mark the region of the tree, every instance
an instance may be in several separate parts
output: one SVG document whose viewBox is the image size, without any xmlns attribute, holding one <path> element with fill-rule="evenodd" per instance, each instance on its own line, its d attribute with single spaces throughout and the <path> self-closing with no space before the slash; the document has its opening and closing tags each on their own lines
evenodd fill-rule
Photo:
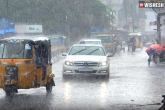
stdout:
<svg viewBox="0 0 165 110">
<path fill-rule="evenodd" d="M 15 23 L 20 22 L 18 23 L 42 24 L 44 29 L 43 29 L 45 33 L 52 33 L 59 32 L 66 33 L 67 27 L 71 33 L 75 33 L 75 35 L 83 35 L 91 32 L 90 31 L 91 27 L 96 27 L 105 28 L 109 27 L 109 23 L 114 21 L 115 20 L 114 15 L 110 14 L 113 10 L 100 2 L 99 0 L 8 0 L 8 12 L 9 14 L 8 19 Z M 0 0 L 0 9 L 1 9 L 0 13 L 0 17 L 5 17 L 6 15 L 6 10 L 7 8 L 5 4 L 4 6 L 6 0 Z"/>
</svg>

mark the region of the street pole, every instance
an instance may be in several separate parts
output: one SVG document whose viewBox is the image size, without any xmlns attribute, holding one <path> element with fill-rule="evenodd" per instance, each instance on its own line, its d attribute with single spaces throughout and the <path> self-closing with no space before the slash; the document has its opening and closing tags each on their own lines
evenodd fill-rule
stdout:
<svg viewBox="0 0 165 110">
<path fill-rule="evenodd" d="M 68 50 L 69 49 L 71 44 L 70 41 L 71 41 L 70 38 L 70 31 L 68 18 L 68 13 L 66 16 L 66 32 L 67 38 L 68 44 L 67 42 L 68 46 Z"/>
<path fill-rule="evenodd" d="M 157 43 L 160 44 L 161 44 L 161 38 L 160 25 L 160 17 L 158 13 L 157 18 L 157 35 L 158 39 Z"/>
<path fill-rule="evenodd" d="M 9 0 L 6 0 L 6 16 L 7 20 L 8 18 L 9 13 L 8 15 L 9 11 L 8 12 L 9 9 L 9 5 L 8 7 Z"/>
<path fill-rule="evenodd" d="M 128 32 L 129 31 L 128 29 L 128 25 L 127 22 L 128 24 L 127 19 L 127 15 L 126 4 L 126 0 L 124 0 L 124 7 L 125 11 L 126 23 L 126 31 Z"/>
<path fill-rule="evenodd" d="M 132 3 L 131 6 L 131 10 L 132 20 L 132 24 L 133 34 L 134 32 L 134 21 L 133 12 Z"/>
</svg>

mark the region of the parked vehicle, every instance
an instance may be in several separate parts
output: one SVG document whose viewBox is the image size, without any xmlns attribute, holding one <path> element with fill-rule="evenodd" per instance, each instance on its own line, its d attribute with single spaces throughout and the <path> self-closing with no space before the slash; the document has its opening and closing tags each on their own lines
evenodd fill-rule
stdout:
<svg viewBox="0 0 165 110">
<path fill-rule="evenodd" d="M 51 56 L 51 52 L 50 39 L 46 37 L 38 37 L 32 36 L 34 37 L 16 37 L 1 39 L 0 42 L 0 89 L 1 87 L 5 91 L 7 96 L 12 96 L 15 94 L 13 93 L 18 93 L 18 89 L 26 89 L 35 88 L 43 86 L 45 86 L 48 93 L 52 91 L 52 86 L 55 86 L 54 79 L 53 80 L 54 75 L 52 72 Z"/>
<path fill-rule="evenodd" d="M 110 68 L 109 66 L 110 64 L 108 56 L 109 57 L 113 56 L 110 54 L 106 54 L 106 53 L 103 46 L 102 45 L 86 44 L 76 44 L 72 46 L 68 53 L 63 53 L 63 56 L 66 56 L 66 58 L 63 63 L 63 67 L 62 72 L 64 78 L 69 75 L 77 75 L 81 74 L 86 75 L 100 75 L 109 77 L 110 72 L 109 69 Z"/>
</svg>

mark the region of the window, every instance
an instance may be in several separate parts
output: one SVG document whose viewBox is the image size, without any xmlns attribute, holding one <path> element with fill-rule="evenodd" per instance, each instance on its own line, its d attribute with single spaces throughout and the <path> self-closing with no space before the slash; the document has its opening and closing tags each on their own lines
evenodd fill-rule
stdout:
<svg viewBox="0 0 165 110">
<path fill-rule="evenodd" d="M 109 43 L 113 42 L 114 38 L 114 36 L 96 36 L 96 38 L 101 40 L 103 44 L 104 43 Z"/>
<path fill-rule="evenodd" d="M 31 45 L 27 44 L 17 43 L 7 43 L 5 44 L 1 44 L 0 51 L 1 58 L 32 58 L 32 50 Z"/>
</svg>

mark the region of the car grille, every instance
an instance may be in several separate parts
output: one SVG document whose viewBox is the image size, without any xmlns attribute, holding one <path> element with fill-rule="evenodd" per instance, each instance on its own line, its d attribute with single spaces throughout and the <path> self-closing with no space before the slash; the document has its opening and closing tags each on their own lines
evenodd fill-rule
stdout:
<svg viewBox="0 0 165 110">
<path fill-rule="evenodd" d="M 96 73 L 97 71 L 98 70 L 88 71 L 83 71 L 75 70 L 76 73 Z"/>
<path fill-rule="evenodd" d="M 88 62 L 82 61 L 84 62 L 74 62 L 74 65 L 77 66 L 97 66 L 99 64 L 96 62 Z"/>
</svg>

